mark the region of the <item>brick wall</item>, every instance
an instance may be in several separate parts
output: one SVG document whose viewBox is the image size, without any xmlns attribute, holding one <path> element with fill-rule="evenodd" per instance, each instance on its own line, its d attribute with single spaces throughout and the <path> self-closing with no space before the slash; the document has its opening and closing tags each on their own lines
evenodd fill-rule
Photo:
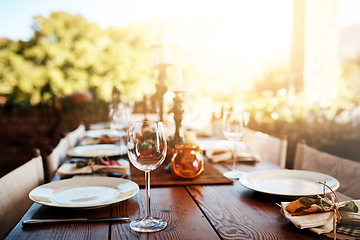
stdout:
<svg viewBox="0 0 360 240">
<path fill-rule="evenodd" d="M 80 123 L 84 123 L 88 127 L 92 123 L 107 121 L 108 119 L 107 107 L 91 106 L 80 106 L 64 111 L 58 115 L 53 108 L 47 107 L 16 108 L 8 109 L 0 108 L 0 177 L 29 160 L 32 156 L 32 149 L 38 147 L 43 153 L 48 145 L 56 146 L 64 133 L 74 130 Z"/>
</svg>

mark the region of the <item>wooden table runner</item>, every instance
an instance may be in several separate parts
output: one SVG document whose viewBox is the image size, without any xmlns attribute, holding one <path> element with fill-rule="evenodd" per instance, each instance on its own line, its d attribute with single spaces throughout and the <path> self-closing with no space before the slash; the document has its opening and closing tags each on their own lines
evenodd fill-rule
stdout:
<svg viewBox="0 0 360 240">
<path fill-rule="evenodd" d="M 184 179 L 178 178 L 171 173 L 165 172 L 165 168 L 167 165 L 167 163 L 162 164 L 159 168 L 155 170 L 150 172 L 150 176 L 151 186 L 162 186 L 185 185 L 200 185 L 223 184 L 232 184 L 233 181 L 223 176 L 223 174 L 215 168 L 213 167 L 211 163 L 205 162 L 204 168 L 204 172 L 199 176 L 193 179 Z M 131 172 L 131 180 L 138 184 L 140 186 L 145 186 L 144 172 L 137 169 L 131 164 L 130 170 Z"/>
</svg>

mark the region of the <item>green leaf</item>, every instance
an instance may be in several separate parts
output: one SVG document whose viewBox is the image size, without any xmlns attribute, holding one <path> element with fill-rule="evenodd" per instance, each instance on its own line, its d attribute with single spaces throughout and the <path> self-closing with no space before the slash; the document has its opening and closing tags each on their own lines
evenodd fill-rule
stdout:
<svg viewBox="0 0 360 240">
<path fill-rule="evenodd" d="M 301 203 L 307 208 L 311 207 L 312 203 L 313 204 L 315 203 L 310 199 L 306 197 L 302 197 L 300 198 L 299 199 L 300 203 Z"/>
<path fill-rule="evenodd" d="M 340 207 L 339 210 L 340 211 L 348 212 L 352 212 L 356 213 L 358 212 L 358 208 L 356 204 L 352 201 L 350 201 L 346 203 L 345 206 Z"/>
<path fill-rule="evenodd" d="M 321 199 L 319 198 L 317 199 L 313 202 L 319 206 L 321 206 L 322 203 L 322 206 L 330 207 L 330 206 L 327 202 L 323 201 L 321 203 Z"/>
</svg>

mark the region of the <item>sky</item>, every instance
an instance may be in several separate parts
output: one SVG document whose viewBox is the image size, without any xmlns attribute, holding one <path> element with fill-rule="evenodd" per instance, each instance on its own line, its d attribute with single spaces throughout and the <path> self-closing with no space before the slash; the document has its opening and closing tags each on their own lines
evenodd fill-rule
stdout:
<svg viewBox="0 0 360 240">
<path fill-rule="evenodd" d="M 202 17 L 215 19 L 221 17 L 228 17 L 238 13 L 246 18 L 251 18 L 251 13 L 260 12 L 268 21 L 272 21 L 278 25 L 283 25 L 283 35 L 288 34 L 292 13 L 292 0 L 255 0 L 251 1 L 243 0 L 175 0 L 171 1 L 167 0 L 31 0 L 0 0 L 0 37 L 5 37 L 14 40 L 27 40 L 33 33 L 31 26 L 33 22 L 33 16 L 38 15 L 47 16 L 54 11 L 62 11 L 74 14 L 80 14 L 91 22 L 97 23 L 100 27 L 117 26 L 126 25 L 138 21 L 144 21 L 159 18 L 165 19 L 171 16 L 177 15 L 189 19 Z M 339 25 L 342 27 L 351 25 L 356 23 L 360 23 L 360 15 L 358 11 L 360 8 L 360 0 L 339 0 Z M 271 15 L 271 9 L 279 10 L 276 15 Z M 285 18 L 289 19 L 289 21 L 277 21 Z"/>
<path fill-rule="evenodd" d="M 251 87 L 250 81 L 268 67 L 270 58 L 272 62 L 281 61 L 289 57 L 292 35 L 292 0 L 155 0 L 21 0 L 0 0 L 0 38 L 5 37 L 16 41 L 20 40 L 27 41 L 33 34 L 32 25 L 34 16 L 39 15 L 48 17 L 51 12 L 61 11 L 73 14 L 80 14 L 90 22 L 97 23 L 99 27 L 105 28 L 111 26 L 124 26 L 135 22 L 160 20 L 164 22 L 175 17 L 188 23 L 203 22 L 199 29 L 179 29 L 183 26 L 176 26 L 169 29 L 174 42 L 182 43 L 173 48 L 179 52 L 190 52 L 190 58 L 181 58 L 175 55 L 173 64 L 185 67 L 195 66 L 204 70 L 205 74 L 204 79 L 211 79 L 217 77 L 231 81 L 237 81 L 241 79 L 247 83 L 246 87 Z M 344 27 L 360 23 L 360 0 L 338 0 L 339 7 L 338 18 L 339 27 Z M 215 84 L 214 89 L 219 88 Z"/>
</svg>

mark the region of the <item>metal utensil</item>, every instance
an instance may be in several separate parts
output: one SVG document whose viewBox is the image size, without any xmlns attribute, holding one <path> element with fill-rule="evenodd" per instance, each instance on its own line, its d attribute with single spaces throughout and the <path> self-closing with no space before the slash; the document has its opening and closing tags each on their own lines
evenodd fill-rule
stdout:
<svg viewBox="0 0 360 240">
<path fill-rule="evenodd" d="M 104 222 L 123 221 L 127 221 L 130 219 L 127 217 L 109 217 L 107 218 L 80 218 L 60 219 L 32 219 L 23 221 L 22 224 L 23 227 L 34 226 L 52 224 L 74 223 L 78 223 L 95 222 Z"/>
</svg>

